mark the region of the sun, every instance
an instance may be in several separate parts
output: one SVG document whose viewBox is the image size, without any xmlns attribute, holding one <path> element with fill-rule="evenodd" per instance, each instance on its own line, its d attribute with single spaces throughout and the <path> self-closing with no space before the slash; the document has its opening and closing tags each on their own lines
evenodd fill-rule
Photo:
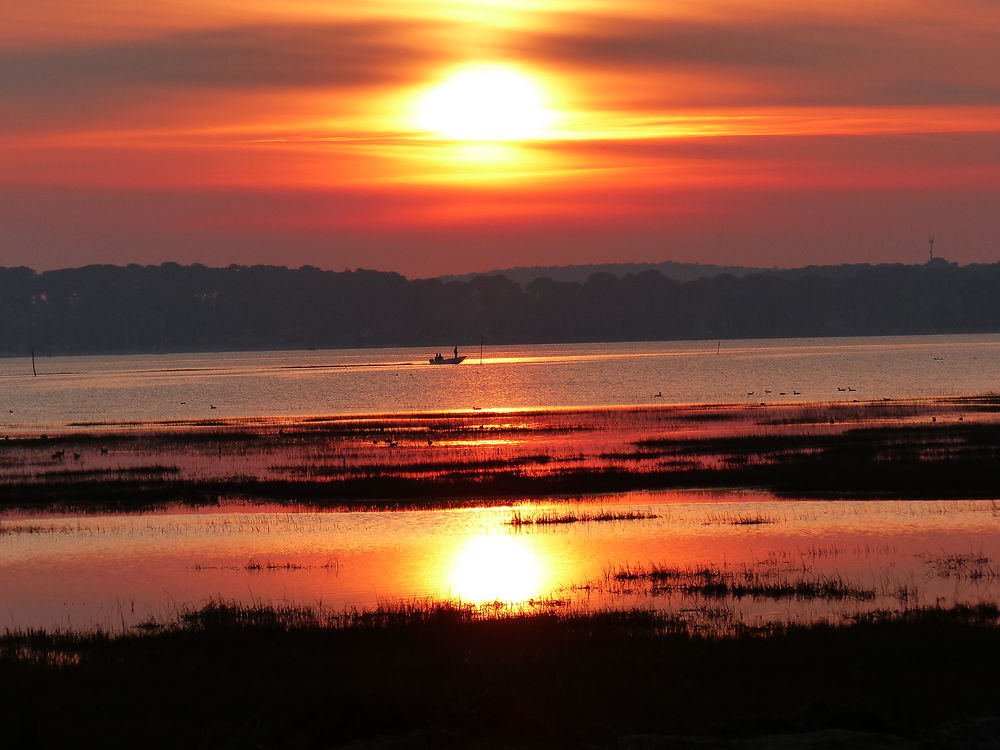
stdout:
<svg viewBox="0 0 1000 750">
<path fill-rule="evenodd" d="M 473 141 L 503 141 L 536 139 L 545 136 L 555 117 L 548 105 L 545 91 L 536 79 L 514 67 L 503 65 L 479 65 L 460 68 L 424 92 L 417 102 L 414 120 L 418 128 L 444 138 Z"/>
<path fill-rule="evenodd" d="M 531 547 L 523 540 L 500 535 L 473 536 L 461 547 L 451 565 L 449 581 L 452 592 L 465 602 L 478 603 L 497 601 L 512 603 L 521 602 L 540 595 L 543 577 L 542 563 Z"/>
</svg>

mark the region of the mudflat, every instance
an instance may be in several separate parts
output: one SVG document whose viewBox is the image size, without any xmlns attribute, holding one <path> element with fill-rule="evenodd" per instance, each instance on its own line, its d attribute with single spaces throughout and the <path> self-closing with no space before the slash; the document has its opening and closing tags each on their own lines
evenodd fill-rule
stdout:
<svg viewBox="0 0 1000 750">
<path fill-rule="evenodd" d="M 77 423 L 57 431 L 3 436 L 0 440 L 0 508 L 142 508 L 167 502 L 209 504 L 232 498 L 333 507 L 432 507 L 644 489 L 691 488 L 754 488 L 792 497 L 971 498 L 1000 498 L 993 467 L 1000 454 L 1000 396 L 988 395 L 931 399 L 821 402 L 793 404 L 671 405 L 661 407 L 423 413 L 355 417 L 333 416 L 121 423 Z"/>
</svg>

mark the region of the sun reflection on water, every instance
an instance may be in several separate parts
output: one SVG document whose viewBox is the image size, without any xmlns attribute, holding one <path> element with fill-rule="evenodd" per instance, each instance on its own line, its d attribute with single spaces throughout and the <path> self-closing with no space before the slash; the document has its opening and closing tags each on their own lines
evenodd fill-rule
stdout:
<svg viewBox="0 0 1000 750">
<path fill-rule="evenodd" d="M 468 538 L 458 549 L 450 564 L 447 575 L 453 596 L 470 603 L 480 603 L 498 601 L 509 603 L 518 603 L 540 596 L 547 577 L 543 561 L 526 539 L 500 535 L 485 535 Z"/>
</svg>

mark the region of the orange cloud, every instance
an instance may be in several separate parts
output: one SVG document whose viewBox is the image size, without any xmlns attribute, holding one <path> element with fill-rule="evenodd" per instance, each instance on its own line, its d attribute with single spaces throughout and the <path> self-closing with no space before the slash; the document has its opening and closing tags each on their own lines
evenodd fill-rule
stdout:
<svg viewBox="0 0 1000 750">
<path fill-rule="evenodd" d="M 71 265 L 85 262 L 171 259 L 365 265 L 423 273 L 494 267 L 516 254 L 519 263 L 661 259 L 780 263 L 809 252 L 831 261 L 850 237 L 859 259 L 892 260 L 914 233 L 962 236 L 969 260 L 991 257 L 1000 169 L 999 6 L 986 0 L 846 0 L 833 6 L 817 0 L 583 1 L 391 0 L 334 4 L 317 0 L 151 0 L 139 4 L 126 0 L 36 0 L 10 8 L 0 31 L 0 237 L 8 263 Z M 418 92 L 458 64 L 508 62 L 524 68 L 542 84 L 558 112 L 544 139 L 506 144 L 456 143 L 424 133 L 407 111 Z"/>
</svg>

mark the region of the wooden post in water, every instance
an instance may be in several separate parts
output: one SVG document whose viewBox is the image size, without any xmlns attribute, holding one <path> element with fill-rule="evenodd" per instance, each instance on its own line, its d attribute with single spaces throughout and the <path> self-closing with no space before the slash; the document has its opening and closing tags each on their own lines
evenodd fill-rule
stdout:
<svg viewBox="0 0 1000 750">
<path fill-rule="evenodd" d="M 480 365 L 482 365 L 483 361 L 483 337 L 481 334 L 480 360 Z"/>
<path fill-rule="evenodd" d="M 31 347 L 31 356 L 33 376 L 37 377 L 37 373 L 35 363 L 35 356 L 34 349 L 35 348 Z"/>
</svg>

